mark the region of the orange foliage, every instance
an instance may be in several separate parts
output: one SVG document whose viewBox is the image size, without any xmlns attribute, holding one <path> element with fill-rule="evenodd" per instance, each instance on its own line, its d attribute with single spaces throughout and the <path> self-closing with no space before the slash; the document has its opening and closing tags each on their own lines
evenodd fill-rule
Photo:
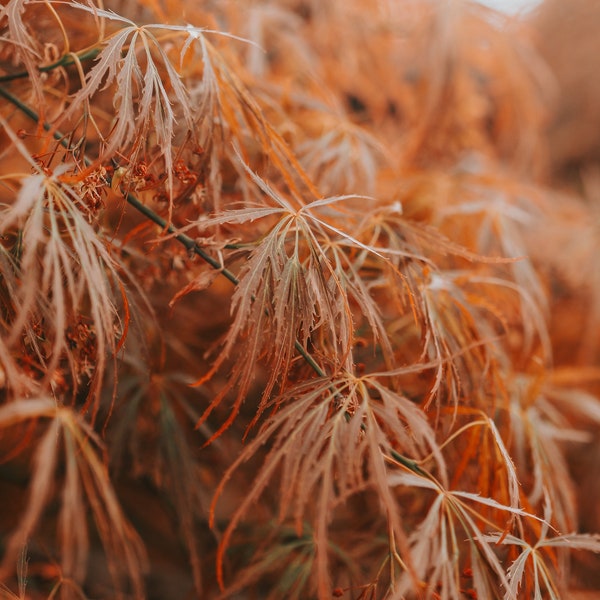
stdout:
<svg viewBox="0 0 600 600">
<path fill-rule="evenodd" d="M 466 0 L 258 0 L 6 1 L 0 7 L 0 556 L 0 598 L 30 598 L 332 598 L 571 598 L 600 589 L 595 553 L 600 551 L 597 481 L 600 413 L 600 272 L 597 267 L 599 188 L 598 146 L 595 65 L 580 58 L 592 54 L 600 12 L 584 0 L 569 2 L 572 20 L 565 19 L 563 1 L 548 0 L 533 14 L 513 19 Z"/>
</svg>

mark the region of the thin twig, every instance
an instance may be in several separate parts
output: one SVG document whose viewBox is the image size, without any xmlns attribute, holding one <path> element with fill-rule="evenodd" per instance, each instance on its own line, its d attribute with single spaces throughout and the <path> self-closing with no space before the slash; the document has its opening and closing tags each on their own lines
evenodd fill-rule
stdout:
<svg viewBox="0 0 600 600">
<path fill-rule="evenodd" d="M 95 47 L 80 54 L 66 54 L 52 64 L 44 66 L 38 67 L 38 71 L 41 73 L 49 72 L 60 67 L 66 67 L 75 64 L 76 60 L 80 62 L 91 60 L 97 57 L 100 52 L 99 48 Z M 18 71 L 20 72 L 0 76 L 0 83 L 5 83 L 19 79 L 28 78 L 31 74 L 27 71 Z"/>
</svg>

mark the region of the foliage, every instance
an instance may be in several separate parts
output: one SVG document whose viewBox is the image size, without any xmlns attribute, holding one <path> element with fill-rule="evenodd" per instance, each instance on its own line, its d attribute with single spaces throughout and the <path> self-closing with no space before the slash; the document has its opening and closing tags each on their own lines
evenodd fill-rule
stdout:
<svg viewBox="0 0 600 600">
<path fill-rule="evenodd" d="M 584 492 L 598 461 L 577 472 L 576 464 L 593 446 L 600 419 L 597 309 L 591 310 L 579 352 L 573 316 L 598 305 L 596 173 L 588 167 L 581 193 L 554 191 L 543 178 L 547 74 L 522 24 L 466 1 L 230 1 L 8 0 L 0 9 L 0 495 L 0 598 L 442 598 L 568 598 L 578 586 L 599 587 L 593 559 L 576 557 L 574 576 L 570 571 L 573 550 L 600 552 L 600 538 L 580 516 L 596 504 Z"/>
</svg>

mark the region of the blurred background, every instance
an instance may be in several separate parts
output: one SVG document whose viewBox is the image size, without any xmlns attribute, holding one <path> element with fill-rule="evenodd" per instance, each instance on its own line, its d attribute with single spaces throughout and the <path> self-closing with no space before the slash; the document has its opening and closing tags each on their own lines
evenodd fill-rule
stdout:
<svg viewBox="0 0 600 600">
<path fill-rule="evenodd" d="M 480 3 L 494 9 L 513 14 L 515 13 L 526 12 L 540 4 L 540 0 L 479 0 Z"/>
</svg>

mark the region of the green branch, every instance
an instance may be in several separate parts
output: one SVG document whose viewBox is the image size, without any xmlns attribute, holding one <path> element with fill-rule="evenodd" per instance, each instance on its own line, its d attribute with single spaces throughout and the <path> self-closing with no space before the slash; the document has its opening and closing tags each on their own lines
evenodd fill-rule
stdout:
<svg viewBox="0 0 600 600">
<path fill-rule="evenodd" d="M 56 68 L 65 67 L 75 64 L 75 62 L 82 62 L 95 59 L 100 52 L 99 48 L 95 47 L 80 54 L 69 53 L 63 56 L 55 62 L 45 66 L 38 67 L 38 72 L 43 73 L 50 72 Z M 0 83 L 4 83 L 19 79 L 27 78 L 31 75 L 29 71 L 21 71 L 19 72 L 0 76 Z"/>
</svg>

